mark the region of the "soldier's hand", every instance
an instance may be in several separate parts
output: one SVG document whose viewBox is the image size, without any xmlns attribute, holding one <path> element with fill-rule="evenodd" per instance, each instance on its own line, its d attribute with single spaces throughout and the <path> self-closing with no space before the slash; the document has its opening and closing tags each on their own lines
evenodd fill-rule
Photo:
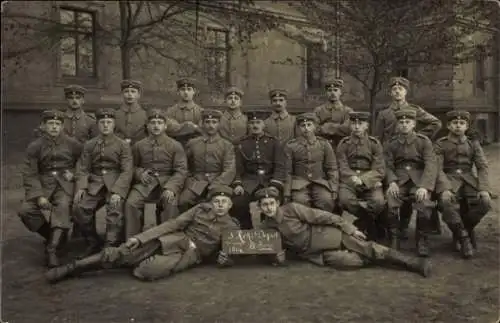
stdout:
<svg viewBox="0 0 500 323">
<path fill-rule="evenodd" d="M 217 258 L 217 263 L 221 266 L 225 267 L 233 265 L 233 261 L 232 260 L 228 254 L 222 251 L 220 251 Z"/>
<path fill-rule="evenodd" d="M 428 197 L 428 191 L 424 188 L 419 188 L 415 193 L 415 197 L 417 202 L 421 202 L 427 199 Z"/>
<path fill-rule="evenodd" d="M 85 193 L 85 190 L 83 189 L 79 189 L 75 194 L 74 199 L 74 203 L 77 204 L 80 202 L 83 197 Z"/>
<path fill-rule="evenodd" d="M 355 184 L 353 185 L 359 186 L 363 184 L 362 180 L 357 176 L 351 176 L 351 181 Z"/>
<path fill-rule="evenodd" d="M 187 121 L 186 124 L 194 128 L 196 128 L 199 126 L 191 121 Z"/>
<path fill-rule="evenodd" d="M 47 198 L 43 197 L 39 197 L 37 201 L 38 206 L 42 209 L 50 209 L 51 205 Z"/>
<path fill-rule="evenodd" d="M 162 198 L 165 202 L 170 203 L 172 203 L 175 199 L 175 193 L 169 190 L 164 190 L 162 194 Z"/>
<path fill-rule="evenodd" d="M 336 201 L 338 197 L 338 193 L 336 192 L 332 192 L 331 197 L 332 195 L 332 200 L 335 201 Z"/>
<path fill-rule="evenodd" d="M 491 201 L 491 196 L 489 192 L 487 191 L 480 191 L 478 194 L 478 199 L 479 199 L 486 203 L 490 203 Z"/>
<path fill-rule="evenodd" d="M 62 176 L 65 180 L 70 182 L 73 181 L 74 177 L 73 173 L 71 171 L 67 170 L 66 169 Z"/>
<path fill-rule="evenodd" d="M 388 189 L 387 192 L 390 195 L 395 198 L 398 198 L 399 196 L 399 187 L 396 182 L 395 184 L 394 182 L 390 184 Z"/>
<path fill-rule="evenodd" d="M 112 194 L 110 198 L 110 200 L 109 202 L 111 207 L 115 208 L 116 207 L 117 207 L 121 199 L 120 195 L 116 194 Z"/>
<path fill-rule="evenodd" d="M 358 230 L 356 230 L 353 234 L 353 236 L 357 238 L 362 240 L 366 240 L 367 239 L 366 235 L 362 232 Z"/>
<path fill-rule="evenodd" d="M 441 194 L 441 198 L 443 202 L 452 202 L 450 201 L 454 200 L 454 195 L 450 190 L 446 190 Z"/>
<path fill-rule="evenodd" d="M 275 255 L 274 262 L 271 264 L 274 266 L 284 266 L 286 263 L 286 252 L 287 251 L 283 250 L 281 251 Z"/>
<path fill-rule="evenodd" d="M 141 243 L 137 238 L 131 237 L 125 243 L 125 245 L 128 249 L 133 250 L 137 248 L 141 245 Z"/>
<path fill-rule="evenodd" d="M 234 189 L 233 191 L 235 195 L 242 195 L 244 192 L 244 190 L 242 186 L 241 185 L 237 185 Z"/>
<path fill-rule="evenodd" d="M 149 170 L 147 170 L 143 172 L 141 176 L 141 183 L 145 185 L 149 185 L 153 180 L 153 177 L 151 175 Z"/>
</svg>

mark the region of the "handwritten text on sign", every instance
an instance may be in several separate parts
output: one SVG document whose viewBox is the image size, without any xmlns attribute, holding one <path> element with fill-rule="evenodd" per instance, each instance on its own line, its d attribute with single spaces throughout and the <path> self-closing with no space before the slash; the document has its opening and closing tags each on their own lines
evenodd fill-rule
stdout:
<svg viewBox="0 0 500 323">
<path fill-rule="evenodd" d="M 224 233 L 222 239 L 222 250 L 228 254 L 276 254 L 282 250 L 281 236 L 277 231 L 273 230 L 232 230 Z"/>
</svg>

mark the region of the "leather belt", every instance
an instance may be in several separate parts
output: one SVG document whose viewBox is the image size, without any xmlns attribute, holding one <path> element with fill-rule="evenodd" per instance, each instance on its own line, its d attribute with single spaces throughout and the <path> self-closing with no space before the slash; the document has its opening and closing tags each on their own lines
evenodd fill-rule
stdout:
<svg viewBox="0 0 500 323">
<path fill-rule="evenodd" d="M 460 174 L 467 173 L 471 173 L 472 171 L 472 169 L 467 167 L 459 168 L 461 167 L 454 167 L 452 168 L 443 168 L 444 172 L 448 174 L 453 173 Z"/>
<path fill-rule="evenodd" d="M 58 176 L 56 175 L 64 174 L 69 169 L 51 169 L 41 172 L 44 174 L 49 174 L 53 176 Z"/>
<path fill-rule="evenodd" d="M 110 173 L 118 173 L 119 171 L 115 169 L 103 168 L 101 169 L 92 169 L 92 172 L 93 174 L 101 176 Z"/>
<path fill-rule="evenodd" d="M 424 166 L 423 165 L 415 164 L 407 164 L 403 163 L 396 166 L 396 169 L 405 169 L 409 171 L 410 170 L 414 169 L 419 170 L 423 170 L 424 168 Z"/>
<path fill-rule="evenodd" d="M 171 175 L 171 172 L 169 171 L 150 170 L 149 169 L 149 174 L 156 177 L 161 176 L 166 176 Z"/>
</svg>

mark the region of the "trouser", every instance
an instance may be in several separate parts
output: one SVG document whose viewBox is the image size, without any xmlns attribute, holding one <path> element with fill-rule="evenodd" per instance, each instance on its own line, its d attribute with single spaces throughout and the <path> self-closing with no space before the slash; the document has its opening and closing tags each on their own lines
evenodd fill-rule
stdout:
<svg viewBox="0 0 500 323">
<path fill-rule="evenodd" d="M 252 221 L 249 205 L 252 201 L 252 195 L 245 192 L 241 195 L 235 195 L 232 199 L 233 205 L 230 211 L 230 215 L 236 219 L 237 219 L 240 225 L 241 229 L 245 230 L 252 229 L 253 226 Z"/>
<path fill-rule="evenodd" d="M 298 190 L 292 190 L 291 195 L 292 201 L 297 203 L 315 208 L 321 209 L 329 212 L 333 212 L 336 203 L 332 198 L 332 192 L 327 188 L 323 186 L 317 184 L 311 183 L 302 189 Z"/>
<path fill-rule="evenodd" d="M 130 192 L 125 202 L 124 207 L 125 240 L 143 231 L 144 223 L 144 209 L 146 200 L 160 201 L 157 203 L 156 224 L 160 224 L 168 220 L 176 217 L 178 213 L 177 201 L 170 203 L 165 202 L 162 198 L 162 188 L 158 185 L 148 196 L 144 196 L 141 192 L 133 188 Z"/>
<path fill-rule="evenodd" d="M 200 203 L 201 203 L 206 199 L 207 189 L 206 189 L 200 194 L 198 194 L 187 188 L 180 193 L 178 201 L 179 209 L 179 213 L 183 213 Z"/>
</svg>

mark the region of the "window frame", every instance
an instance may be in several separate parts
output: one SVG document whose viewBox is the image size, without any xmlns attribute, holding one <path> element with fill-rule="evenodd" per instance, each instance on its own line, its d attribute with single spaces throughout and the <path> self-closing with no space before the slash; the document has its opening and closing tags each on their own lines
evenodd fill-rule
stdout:
<svg viewBox="0 0 500 323">
<path fill-rule="evenodd" d="M 325 64 L 324 60 L 325 60 L 324 54 L 315 55 L 311 55 L 315 49 L 320 53 L 322 52 L 321 44 L 317 43 L 306 44 L 305 49 L 306 58 L 305 63 L 306 66 L 305 71 L 305 84 L 307 92 L 314 92 L 323 90 L 323 85 L 324 79 L 327 73 L 325 69 Z M 312 74 L 314 73 L 313 66 L 316 64 L 311 64 L 312 59 L 318 59 L 318 66 L 314 67 L 318 69 L 319 73 L 319 77 L 317 86 L 311 85 L 310 82 L 312 78 Z"/>
<path fill-rule="evenodd" d="M 217 90 L 224 90 L 230 83 L 230 79 L 231 75 L 230 71 L 231 65 L 231 56 L 230 35 L 227 29 L 209 26 L 206 26 L 204 32 L 204 39 L 203 48 L 205 53 L 204 58 L 204 63 L 205 77 L 210 84 L 215 84 Z M 218 54 L 216 53 L 223 52 L 225 56 L 225 74 L 221 83 L 217 76 L 215 79 L 211 78 L 209 71 L 209 55 Z M 217 46 L 218 33 L 224 33 L 224 47 Z M 209 32 L 214 32 L 214 37 L 215 43 L 210 43 L 207 41 Z"/>
</svg>

